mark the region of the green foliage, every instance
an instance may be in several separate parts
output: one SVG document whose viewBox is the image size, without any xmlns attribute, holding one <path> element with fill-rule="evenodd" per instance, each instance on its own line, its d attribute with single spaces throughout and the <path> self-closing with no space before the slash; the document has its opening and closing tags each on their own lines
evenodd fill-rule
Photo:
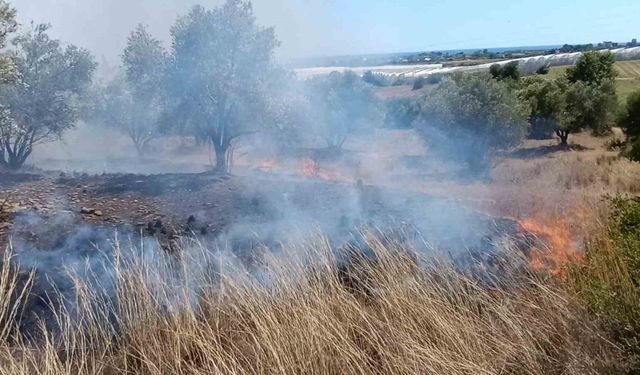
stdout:
<svg viewBox="0 0 640 375">
<path fill-rule="evenodd" d="M 630 150 L 627 151 L 622 153 L 622 155 L 628 157 L 630 160 L 640 162 L 640 138 L 636 138 L 632 141 Z"/>
<path fill-rule="evenodd" d="M 415 99 L 409 98 L 398 98 L 387 101 L 386 105 L 385 118 L 384 123 L 386 127 L 402 129 L 411 127 L 418 116 L 420 112 L 420 105 Z"/>
<path fill-rule="evenodd" d="M 339 73 L 335 72 L 328 76 L 312 78 L 306 82 L 306 91 L 312 112 L 311 119 L 311 126 L 315 134 L 325 140 L 328 147 L 337 150 L 341 149 L 348 136 L 360 129 L 370 128 L 380 122 L 382 118 L 379 101 L 369 86 L 365 84 L 354 72 Z"/>
<path fill-rule="evenodd" d="M 466 163 L 472 170 L 483 171 L 488 167 L 490 154 L 495 150 L 508 148 L 519 144 L 526 135 L 528 126 L 527 121 L 529 110 L 518 98 L 515 91 L 511 89 L 508 84 L 497 81 L 488 74 L 459 74 L 445 80 L 425 99 L 415 126 L 424 137 L 431 149 L 444 157 Z"/>
<path fill-rule="evenodd" d="M 5 0 L 0 0 L 0 49 L 4 49 L 6 46 L 7 37 L 17 30 L 16 12 Z M 0 84 L 5 83 L 9 83 L 16 80 L 16 73 L 14 63 L 10 57 L 0 53 Z"/>
<path fill-rule="evenodd" d="M 216 170 L 227 172 L 231 142 L 244 135 L 261 130 L 266 126 L 269 117 L 264 114 L 270 109 L 268 89 L 280 75 L 273 65 L 273 52 L 279 44 L 272 28 L 257 27 L 251 3 L 243 0 L 228 0 L 225 4 L 210 11 L 198 6 L 194 7 L 188 15 L 180 18 L 172 28 L 172 47 L 168 69 L 168 109 L 164 124 L 179 126 L 181 130 L 213 145 L 216 153 Z"/>
<path fill-rule="evenodd" d="M 441 82 L 443 78 L 443 74 L 431 74 L 425 77 L 418 77 L 414 82 L 413 86 L 413 90 L 419 90 L 423 88 L 427 85 L 435 85 Z"/>
<path fill-rule="evenodd" d="M 88 51 L 72 46 L 62 48 L 59 41 L 50 38 L 47 33 L 49 25 L 37 25 L 35 29 L 15 39 L 12 54 L 20 80 L 3 86 L 0 91 L 0 103 L 2 103 L 5 116 L 0 124 L 0 164 L 14 169 L 21 167 L 32 152 L 34 145 L 60 137 L 64 131 L 74 126 L 80 114 L 79 98 L 84 92 L 91 80 L 96 64 Z"/>
<path fill-rule="evenodd" d="M 573 83 L 582 82 L 591 85 L 599 85 L 616 78 L 616 72 L 614 68 L 615 56 L 608 52 L 603 53 L 595 51 L 590 51 L 584 53 L 575 66 L 567 69 L 566 75 L 568 80 Z"/>
<path fill-rule="evenodd" d="M 164 49 L 160 41 L 152 36 L 144 25 L 138 25 L 134 31 L 132 31 L 128 39 L 127 44 L 122 57 L 122 61 L 126 76 L 126 80 L 138 100 L 143 101 L 153 101 L 159 94 L 163 82 L 167 61 L 167 57 Z"/>
<path fill-rule="evenodd" d="M 636 139 L 640 134 L 640 91 L 637 91 L 628 97 L 626 104 L 618 116 L 617 123 L 625 132 L 630 138 Z"/>
<path fill-rule="evenodd" d="M 372 71 L 368 71 L 363 74 L 363 81 L 372 85 L 380 87 L 389 86 L 389 83 L 384 75 L 377 73 L 373 73 Z"/>
<path fill-rule="evenodd" d="M 640 200 L 617 197 L 610 200 L 612 211 L 607 232 L 588 242 L 585 264 L 574 270 L 572 276 L 578 290 L 592 308 L 601 318 L 603 322 L 613 332 L 613 337 L 627 354 L 627 373 L 638 373 L 640 369 Z"/>
<path fill-rule="evenodd" d="M 506 80 L 511 79 L 516 81 L 520 79 L 521 75 L 519 68 L 519 64 L 517 61 L 513 61 L 503 65 L 498 64 L 494 64 L 490 66 L 490 73 L 494 79 L 501 80 Z"/>
<path fill-rule="evenodd" d="M 530 117 L 531 130 L 530 137 L 534 139 L 546 139 L 551 138 L 554 132 L 561 127 L 564 120 L 566 103 L 565 102 L 565 93 L 567 89 L 565 82 L 561 80 L 546 80 L 526 77 L 522 82 L 522 88 L 519 94 L 521 99 L 528 104 L 531 110 Z"/>
<path fill-rule="evenodd" d="M 543 65 L 545 66 L 542 66 L 536 70 L 536 74 L 541 75 L 545 75 L 549 74 L 550 70 L 549 66 L 547 65 Z"/>
<path fill-rule="evenodd" d="M 571 133 L 583 129 L 591 129 L 595 135 L 603 135 L 608 133 L 611 128 L 611 123 L 614 111 L 617 106 L 617 99 L 615 93 L 615 89 L 612 81 L 605 81 L 599 85 L 592 85 L 580 81 L 570 84 L 566 93 L 567 119 L 561 123 L 561 129 Z"/>
<path fill-rule="evenodd" d="M 163 94 L 162 90 L 167 60 L 165 52 L 160 41 L 156 39 L 149 33 L 144 25 L 139 25 L 130 35 L 122 58 L 124 77 L 118 77 L 104 89 L 99 108 L 98 118 L 109 125 L 114 126 L 124 131 L 128 134 L 135 146 L 139 156 L 143 156 L 148 143 L 153 139 L 158 136 Z"/>
</svg>

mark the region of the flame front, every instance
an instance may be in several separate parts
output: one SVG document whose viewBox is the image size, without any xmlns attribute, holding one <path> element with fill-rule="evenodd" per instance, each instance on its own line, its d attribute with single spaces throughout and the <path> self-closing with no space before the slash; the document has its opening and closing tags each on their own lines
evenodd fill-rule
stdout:
<svg viewBox="0 0 640 375">
<path fill-rule="evenodd" d="M 298 175 L 303 177 L 319 179 L 326 181 L 350 181 L 350 179 L 340 174 L 339 172 L 320 167 L 317 162 L 311 159 L 307 158 L 302 160 L 300 167 L 298 171 Z"/>
<path fill-rule="evenodd" d="M 543 245 L 535 246 L 530 253 L 530 263 L 533 268 L 537 270 L 548 270 L 553 274 L 559 276 L 563 276 L 567 266 L 581 262 L 584 258 L 584 254 L 579 248 L 572 232 L 567 222 L 560 218 L 544 221 L 530 218 L 520 221 L 520 225 L 528 232 L 536 237 Z"/>
</svg>

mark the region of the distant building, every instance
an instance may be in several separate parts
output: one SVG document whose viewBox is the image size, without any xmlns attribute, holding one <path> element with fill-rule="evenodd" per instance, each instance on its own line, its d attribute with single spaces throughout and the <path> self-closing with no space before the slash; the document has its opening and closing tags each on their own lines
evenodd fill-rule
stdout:
<svg viewBox="0 0 640 375">
<path fill-rule="evenodd" d="M 635 47 L 638 46 L 638 43 L 636 38 L 632 39 L 632 40 L 630 44 L 631 47 Z"/>
</svg>

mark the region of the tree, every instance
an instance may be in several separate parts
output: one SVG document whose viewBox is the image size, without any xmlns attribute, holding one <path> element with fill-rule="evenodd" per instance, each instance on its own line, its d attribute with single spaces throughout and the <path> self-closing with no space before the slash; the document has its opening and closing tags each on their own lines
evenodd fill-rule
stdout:
<svg viewBox="0 0 640 375">
<path fill-rule="evenodd" d="M 516 60 L 503 65 L 495 64 L 491 65 L 489 71 L 491 75 L 494 79 L 501 80 L 505 80 L 509 79 L 514 80 L 519 80 L 521 75 L 519 68 L 519 64 Z"/>
<path fill-rule="evenodd" d="M 571 83 L 582 82 L 591 85 L 600 85 L 608 81 L 612 81 L 616 76 L 616 72 L 614 68 L 615 56 L 609 52 L 602 53 L 597 51 L 590 51 L 583 54 L 574 67 L 568 68 L 566 74 L 567 78 Z"/>
<path fill-rule="evenodd" d="M 17 30 L 16 12 L 5 0 L 0 0 L 0 49 L 4 49 L 6 46 L 7 37 Z M 16 78 L 15 71 L 15 67 L 11 58 L 3 54 L 0 57 L 0 84 L 4 83 L 8 83 Z"/>
<path fill-rule="evenodd" d="M 122 57 L 122 61 L 127 82 L 131 88 L 133 93 L 138 100 L 145 102 L 151 102 L 158 98 L 163 81 L 167 60 L 165 51 L 160 41 L 153 37 L 148 31 L 145 25 L 139 24 L 130 35 Z"/>
<path fill-rule="evenodd" d="M 354 72 L 339 73 L 335 72 L 327 76 L 311 78 L 306 83 L 306 90 L 312 113 L 312 128 L 315 134 L 323 138 L 329 149 L 339 153 L 349 135 L 360 129 L 372 126 L 382 119 L 379 102 L 374 93 Z"/>
<path fill-rule="evenodd" d="M 102 90 L 97 107 L 96 116 L 99 121 L 125 131 L 134 144 L 137 152 L 140 157 L 144 156 L 148 143 L 159 135 L 159 123 L 162 110 L 162 92 L 166 61 L 166 54 L 159 41 L 151 36 L 144 25 L 139 25 L 130 35 L 122 57 L 124 75 L 117 77 Z"/>
<path fill-rule="evenodd" d="M 478 74 L 458 74 L 444 80 L 435 90 L 426 97 L 421 109 L 421 113 L 416 121 L 416 128 L 425 139 L 430 149 L 444 157 L 465 163 L 472 171 L 481 172 L 488 167 L 491 154 L 494 150 L 512 147 L 520 143 L 526 134 L 528 125 L 527 121 L 529 109 L 520 102 L 514 90 L 511 90 L 508 84 L 496 81 L 490 74 L 480 73 Z"/>
<path fill-rule="evenodd" d="M 562 141 L 566 145 L 568 134 L 563 131 L 566 112 L 566 105 L 565 96 L 567 89 L 567 85 L 565 81 L 561 80 L 550 80 L 530 78 L 523 79 L 522 88 L 519 94 L 521 99 L 528 104 L 531 110 L 530 115 L 530 122 L 531 126 L 530 137 L 536 139 L 544 139 L 551 138 L 554 132 Z"/>
<path fill-rule="evenodd" d="M 617 107 L 617 99 L 615 93 L 615 89 L 612 81 L 606 81 L 599 85 L 591 85 L 581 81 L 569 85 L 566 94 L 566 117 L 562 124 L 560 130 L 562 144 L 566 144 L 568 135 L 582 129 L 591 129 L 595 135 L 603 135 L 610 131 L 613 109 Z"/>
<path fill-rule="evenodd" d="M 273 51 L 279 45 L 272 28 L 261 28 L 256 25 L 251 4 L 242 0 L 229 0 L 222 6 L 209 11 L 196 5 L 188 15 L 180 18 L 172 28 L 172 49 L 169 58 L 167 88 L 170 108 L 165 119 L 165 124 L 177 124 L 184 131 L 212 145 L 216 155 L 216 171 L 228 172 L 232 142 L 241 136 L 259 131 L 267 125 L 264 114 L 269 108 L 268 88 L 278 74 L 273 64 Z"/>
<path fill-rule="evenodd" d="M 640 91 L 637 91 L 629 96 L 624 107 L 621 111 L 617 119 L 617 124 L 624 130 L 628 137 L 635 139 L 640 135 Z"/>
<path fill-rule="evenodd" d="M 105 87 L 100 88 L 93 113 L 94 120 L 107 126 L 113 127 L 126 133 L 134 144 L 138 156 L 142 158 L 149 143 L 159 135 L 159 123 L 162 112 L 161 102 L 157 99 L 149 100 L 141 100 L 133 89 L 132 90 L 124 77 L 118 76 Z"/>
<path fill-rule="evenodd" d="M 387 101 L 386 105 L 384 121 L 385 126 L 390 128 L 403 129 L 410 128 L 420 112 L 420 106 L 416 99 L 410 98 L 398 98 Z"/>
<path fill-rule="evenodd" d="M 38 25 L 31 31 L 15 39 L 12 54 L 20 80 L 14 83 L 3 85 L 0 91 L 0 101 L 4 115 L 0 123 L 0 165 L 13 169 L 19 169 L 31 154 L 36 144 L 59 138 L 64 131 L 74 126 L 79 116 L 79 97 L 90 83 L 96 64 L 88 51 L 71 45 L 63 48 L 58 40 L 51 39 L 47 34 L 48 25 Z"/>
</svg>

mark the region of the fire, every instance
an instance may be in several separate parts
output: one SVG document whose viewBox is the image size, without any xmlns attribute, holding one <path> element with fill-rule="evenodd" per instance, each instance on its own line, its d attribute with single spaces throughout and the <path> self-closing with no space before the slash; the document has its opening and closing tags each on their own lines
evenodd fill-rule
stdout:
<svg viewBox="0 0 640 375">
<path fill-rule="evenodd" d="M 264 160 L 258 168 L 261 171 L 267 173 L 273 172 L 278 163 L 276 159 L 272 158 L 270 159 Z"/>
<path fill-rule="evenodd" d="M 317 162 L 311 159 L 304 159 L 301 163 L 300 167 L 298 171 L 298 175 L 303 177 L 319 179 L 326 181 L 347 181 L 349 179 L 339 173 L 339 172 L 320 167 Z"/>
<path fill-rule="evenodd" d="M 567 266 L 573 264 L 581 262 L 585 256 L 580 249 L 568 224 L 565 220 L 559 218 L 543 221 L 529 218 L 524 220 L 520 221 L 520 225 L 528 232 L 536 237 L 544 245 L 538 245 L 531 250 L 530 257 L 530 263 L 533 268 L 539 270 L 547 270 L 555 275 L 562 276 Z"/>
</svg>

